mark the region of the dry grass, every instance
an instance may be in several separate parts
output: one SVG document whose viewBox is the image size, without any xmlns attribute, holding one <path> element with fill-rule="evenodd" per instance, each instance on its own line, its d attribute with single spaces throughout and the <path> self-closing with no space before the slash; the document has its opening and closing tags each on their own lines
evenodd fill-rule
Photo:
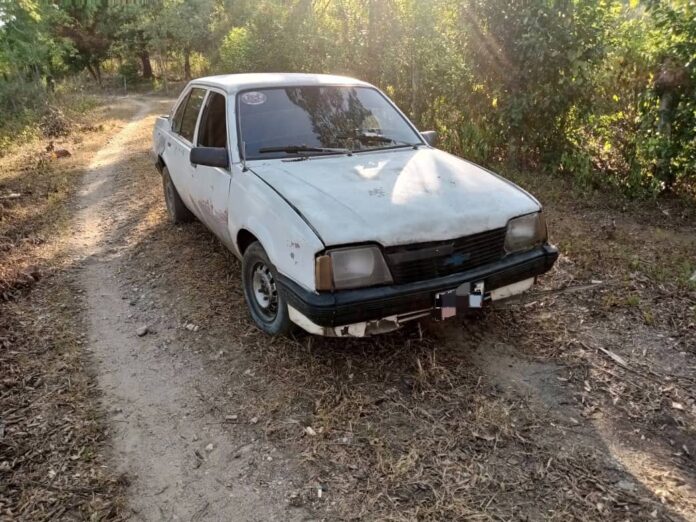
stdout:
<svg viewBox="0 0 696 522">
<path fill-rule="evenodd" d="M 72 290 L 61 281 L 54 279 L 37 287 L 30 296 L 3 305 L 0 321 L 0 365 L 3 369 L 0 398 L 0 518 L 24 520 L 105 520 L 117 518 L 121 506 L 122 478 L 111 476 L 110 468 L 105 468 L 103 450 L 108 438 L 96 407 L 97 395 L 81 345 L 79 308 L 64 305 L 73 301 Z"/>
<path fill-rule="evenodd" d="M 694 294 L 682 280 L 656 282 L 654 274 L 617 262 L 613 253 L 598 252 L 593 236 L 612 209 L 576 212 L 561 202 L 548 202 L 554 236 L 570 238 L 558 267 L 523 304 L 457 323 L 415 325 L 399 333 L 366 340 L 330 340 L 300 334 L 294 338 L 272 339 L 258 333 L 248 322 L 239 282 L 239 264 L 199 223 L 176 228 L 167 225 L 156 175 L 145 167 L 130 180 L 141 197 L 131 229 L 129 264 L 137 264 L 138 270 L 124 269 L 131 285 L 147 290 L 164 313 L 176 315 L 179 323 L 194 322 L 206 333 L 192 346 L 210 358 L 209 372 L 222 376 L 226 385 L 212 400 L 224 410 L 239 412 L 242 422 L 257 417 L 263 436 L 301 458 L 308 480 L 292 502 L 313 508 L 331 519 L 400 520 L 596 520 L 691 519 L 696 507 L 692 453 L 695 447 L 693 357 L 659 343 L 671 337 L 670 345 L 691 347 L 694 331 L 688 321 Z M 669 247 L 674 256 L 691 256 L 691 239 L 679 227 L 674 234 L 655 235 L 665 243 L 655 244 L 619 231 L 616 242 L 602 238 L 601 247 L 643 257 L 645 249 Z M 513 351 L 512 359 L 481 362 L 482 354 L 497 354 L 505 347 Z M 657 291 L 656 319 L 648 324 L 643 313 Z M 627 213 L 622 228 L 643 227 L 635 222 L 649 217 Z M 597 347 L 619 353 L 629 362 L 624 369 Z M 589 285 L 594 278 L 604 283 L 580 292 L 558 291 L 568 287 Z M 672 258 L 654 257 L 664 270 L 672 269 Z"/>
<path fill-rule="evenodd" d="M 107 103 L 106 99 L 104 104 L 81 117 L 70 121 L 69 126 L 74 132 L 59 137 L 39 139 L 17 146 L 13 153 L 0 159 L 0 300 L 8 300 L 21 295 L 17 291 L 32 286 L 41 276 L 42 270 L 50 270 L 60 265 L 56 257 L 60 255 L 60 242 L 55 240 L 65 234 L 72 213 L 68 203 L 77 189 L 88 158 L 102 146 L 106 138 L 119 128 L 132 110 L 129 104 L 122 102 Z M 67 151 L 71 156 L 59 157 L 60 151 Z"/>
<path fill-rule="evenodd" d="M 695 295 L 684 274 L 694 268 L 693 210 L 674 204 L 670 208 L 617 203 L 601 195 L 578 197 L 560 180 L 520 179 L 546 202 L 554 238 L 561 244 L 563 255 L 557 267 L 523 303 L 505 310 L 494 310 L 459 323 L 424 323 L 390 335 L 364 340 L 328 340 L 305 335 L 273 340 L 257 332 L 248 321 L 239 282 L 239 264 L 199 223 L 175 228 L 165 222 L 159 178 L 143 155 L 141 163 L 123 173 L 118 208 L 128 208 L 132 221 L 122 227 L 129 240 L 123 251 L 124 293 L 146 293 L 153 304 L 150 314 L 171 314 L 180 325 L 191 322 L 202 327 L 195 335 L 183 329 L 168 349 L 195 350 L 208 363 L 204 370 L 224 383 L 218 393 L 206 398 L 222 416 L 229 412 L 301 462 L 305 484 L 290 501 L 315 510 L 321 518 L 340 520 L 691 520 L 696 510 L 694 454 L 696 450 Z M 33 508 L 47 514 L 58 506 L 74 506 L 75 517 L 93 510 L 105 515 L 116 513 L 117 505 L 91 504 L 74 492 L 92 489 L 103 502 L 119 485 L 107 476 L 74 487 L 72 467 L 54 480 L 60 487 L 55 505 L 37 505 L 46 484 L 34 494 Z M 73 412 L 69 422 L 52 424 L 58 435 L 70 425 L 85 426 L 83 444 L 62 443 L 74 456 L 78 445 L 94 449 L 99 463 L 99 425 Z M 62 461 L 36 459 L 35 470 L 60 469 Z M 71 361 L 73 341 L 66 341 L 60 360 Z M 562 289 L 589 286 L 593 280 L 603 281 L 588 290 L 569 292 Z M 78 385 L 85 402 L 91 400 L 89 386 Z M 65 461 L 66 466 L 86 466 L 80 458 Z M 51 310 L 51 306 L 39 300 L 35 309 Z M 36 324 L 21 331 L 42 332 Z"/>
<path fill-rule="evenodd" d="M 71 202 L 89 159 L 132 111 L 131 105 L 110 103 L 69 121 L 69 133 L 60 132 L 58 137 L 16 145 L 14 152 L 0 159 L 0 369 L 0 518 L 12 520 L 98 520 L 119 518 L 123 480 L 111 475 L 102 453 L 107 439 L 96 403 L 97 395 L 81 345 L 84 328 L 75 291 L 64 271 L 71 263 L 70 253 L 65 250 L 65 242 L 70 233 Z M 69 150 L 71 157 L 59 158 L 48 148 Z"/>
</svg>

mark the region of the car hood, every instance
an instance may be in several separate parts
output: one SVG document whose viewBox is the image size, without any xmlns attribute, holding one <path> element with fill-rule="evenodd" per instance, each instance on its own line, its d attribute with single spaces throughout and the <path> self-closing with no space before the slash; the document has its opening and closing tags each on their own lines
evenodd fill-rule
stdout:
<svg viewBox="0 0 696 522">
<path fill-rule="evenodd" d="M 452 239 L 505 226 L 510 218 L 539 210 L 538 202 L 517 186 L 471 163 L 436 149 L 422 148 L 356 154 L 349 156 L 316 157 L 301 161 L 274 160 L 249 162 L 249 168 L 282 195 L 310 223 L 326 246 L 366 242 L 376 242 L 388 246 Z"/>
</svg>

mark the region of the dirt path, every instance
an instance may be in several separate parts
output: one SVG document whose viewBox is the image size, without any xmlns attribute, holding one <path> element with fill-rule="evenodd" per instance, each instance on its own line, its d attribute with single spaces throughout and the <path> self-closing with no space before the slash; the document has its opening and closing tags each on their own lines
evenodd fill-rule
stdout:
<svg viewBox="0 0 696 522">
<path fill-rule="evenodd" d="M 93 160 L 80 195 L 73 244 L 78 287 L 83 290 L 90 350 L 111 424 L 112 463 L 130 479 L 128 515 L 137 520 L 383 520 L 541 519 L 560 520 L 693 520 L 696 510 L 694 353 L 674 350 L 678 339 L 687 347 L 693 331 L 687 322 L 659 323 L 615 303 L 643 299 L 637 292 L 630 299 L 616 286 L 621 277 L 593 262 L 585 273 L 579 261 L 594 251 L 584 246 L 573 258 L 565 257 L 521 307 L 487 313 L 473 319 L 417 325 L 371 340 L 330 340 L 305 335 L 270 340 L 249 323 L 239 283 L 239 264 L 199 222 L 173 227 L 166 219 L 159 178 L 148 155 L 154 113 L 167 111 L 170 103 L 144 97 L 134 118 Z M 688 316 L 690 293 L 665 289 L 662 302 Z M 586 216 L 586 221 L 557 223 L 570 230 L 599 227 Z M 577 293 L 554 293 L 567 284 L 592 287 Z M 565 206 L 549 210 L 570 219 Z M 605 286 L 589 284 L 595 278 L 610 282 Z M 619 355 L 620 365 L 602 350 Z"/>
<path fill-rule="evenodd" d="M 142 160 L 143 121 L 157 103 L 137 101 L 139 108 L 132 121 L 99 152 L 90 165 L 79 197 L 75 228 L 74 251 L 82 261 L 78 285 L 84 289 L 89 328 L 88 342 L 94 358 L 106 408 L 112 420 L 113 461 L 131 480 L 129 504 L 135 520 L 303 520 L 306 514 L 296 509 L 288 510 L 289 471 L 274 448 L 240 430 L 223 426 L 238 421 L 232 413 L 225 418 L 209 400 L 211 383 L 196 352 L 188 350 L 186 346 L 170 346 L 166 336 L 180 326 L 171 318 L 160 316 L 158 325 L 149 324 L 149 332 L 144 335 L 140 328 L 148 325 L 147 311 L 135 306 L 137 298 L 130 302 L 124 294 L 123 275 L 127 242 L 124 235 L 134 216 L 129 200 L 138 196 L 124 180 L 134 156 Z M 272 467 L 266 466 L 265 481 L 272 486 L 261 493 L 248 468 L 251 460 L 264 457 Z"/>
</svg>

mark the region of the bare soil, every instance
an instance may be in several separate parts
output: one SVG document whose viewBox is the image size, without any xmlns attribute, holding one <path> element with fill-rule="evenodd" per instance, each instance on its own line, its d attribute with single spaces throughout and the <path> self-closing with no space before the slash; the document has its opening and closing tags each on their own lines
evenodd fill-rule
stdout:
<svg viewBox="0 0 696 522">
<path fill-rule="evenodd" d="M 334 340 L 302 335 L 272 340 L 256 330 L 246 316 L 237 262 L 202 225 L 171 226 L 166 219 L 159 177 L 148 156 L 154 114 L 168 110 L 168 102 L 143 97 L 126 100 L 134 117 L 96 154 L 83 162 L 87 168 L 68 229 L 74 233 L 64 244 L 65 264 L 28 294 L 20 293 L 12 300 L 16 320 L 31 323 L 23 330 L 40 333 L 42 325 L 63 325 L 70 352 L 79 362 L 65 372 L 90 390 L 67 401 L 76 416 L 61 424 L 66 429 L 91 411 L 93 452 L 100 479 L 79 485 L 103 503 L 91 506 L 68 492 L 77 443 L 54 478 L 35 477 L 43 492 L 55 490 L 56 501 L 42 510 L 59 509 L 62 518 L 86 518 L 96 511 L 101 518 L 216 520 L 696 520 L 696 289 L 687 281 L 696 268 L 696 232 L 693 208 L 679 202 L 624 203 L 602 194 L 581 194 L 563 180 L 520 174 L 515 179 L 538 195 L 547 208 L 551 230 L 563 253 L 556 268 L 522 301 L 444 324 L 425 320 L 397 333 L 372 339 Z M 18 493 L 0 485 L 0 513 L 33 520 Z M 0 454 L 0 479 L 26 487 L 19 465 Z M 26 430 L 25 452 L 47 440 Z M 3 453 L 18 434 L 6 428 L 0 442 Z M 59 281 L 61 292 L 47 291 Z M 51 293 L 50 303 L 36 297 Z"/>
</svg>

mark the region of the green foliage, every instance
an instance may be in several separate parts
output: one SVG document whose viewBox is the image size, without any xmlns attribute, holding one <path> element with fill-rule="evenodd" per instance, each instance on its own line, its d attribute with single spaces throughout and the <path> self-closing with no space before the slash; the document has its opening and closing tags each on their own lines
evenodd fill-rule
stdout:
<svg viewBox="0 0 696 522">
<path fill-rule="evenodd" d="M 654 159 L 651 165 L 653 173 L 665 189 L 670 189 L 677 184 L 682 184 L 694 192 L 696 183 L 696 3 L 688 0 L 675 0 L 671 2 L 651 2 L 649 10 L 654 20 L 656 31 L 660 36 L 657 46 L 658 67 L 652 87 L 646 94 L 643 105 L 643 119 L 644 155 Z"/>
<path fill-rule="evenodd" d="M 6 116 L 0 122 L 0 156 L 4 155 L 7 148 L 13 141 L 28 140 L 39 134 L 38 122 L 41 116 L 46 109 L 47 102 L 43 86 L 34 82 L 14 81 L 10 82 L 2 81 L 0 85 L 0 113 Z"/>
<path fill-rule="evenodd" d="M 118 69 L 118 73 L 121 78 L 125 79 L 128 84 L 133 84 L 137 82 L 139 78 L 139 68 L 138 64 L 135 60 L 131 59 L 121 63 Z"/>
<path fill-rule="evenodd" d="M 242 27 L 234 27 L 224 38 L 220 50 L 220 56 L 219 60 L 220 64 L 227 72 L 232 73 L 247 70 L 252 57 L 252 52 L 253 48 L 250 40 L 249 29 Z"/>
<path fill-rule="evenodd" d="M 496 141 L 491 145 L 508 148 L 506 153 L 518 161 L 530 163 L 540 160 L 554 161 L 564 149 L 566 138 L 563 131 L 570 110 L 586 111 L 588 94 L 591 90 L 595 65 L 603 54 L 602 37 L 607 10 L 604 5 L 593 0 L 577 0 L 573 2 L 491 2 L 484 0 L 468 0 L 463 2 L 458 14 L 461 25 L 464 29 L 460 38 L 460 47 L 473 64 L 470 79 L 474 91 L 480 89 L 490 104 L 481 124 L 489 128 Z"/>
<path fill-rule="evenodd" d="M 353 75 L 379 85 L 423 128 L 437 128 L 444 148 L 484 164 L 507 162 L 518 167 L 564 173 L 590 188 L 612 186 L 632 196 L 654 195 L 666 190 L 696 196 L 696 5 L 693 0 L 353 0 L 35 0 L 0 0 L 0 108 L 14 114 L 34 110 L 24 85 L 30 83 L 40 90 L 71 71 L 88 70 L 98 83 L 104 61 L 119 63 L 118 74 L 132 83 L 141 75 L 166 88 L 168 79 L 189 78 L 195 74 L 268 71 L 308 71 Z"/>
<path fill-rule="evenodd" d="M 38 80 L 47 75 L 56 75 L 63 71 L 61 57 L 68 49 L 66 42 L 50 37 L 51 26 L 62 19 L 61 14 L 54 9 L 52 3 L 47 0 L 0 0 L 0 74 L 4 80 L 20 77 L 25 80 Z"/>
</svg>

